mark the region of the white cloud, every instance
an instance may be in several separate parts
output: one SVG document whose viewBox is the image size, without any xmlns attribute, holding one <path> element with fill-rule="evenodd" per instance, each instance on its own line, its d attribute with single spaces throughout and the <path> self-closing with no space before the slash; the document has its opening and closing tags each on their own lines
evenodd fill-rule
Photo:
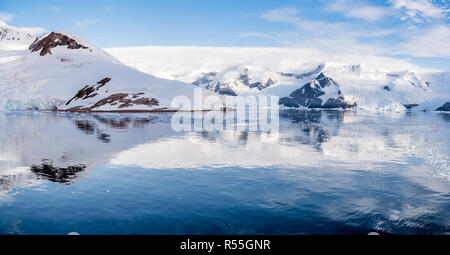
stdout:
<svg viewBox="0 0 450 255">
<path fill-rule="evenodd" d="M 295 26 L 293 30 L 283 32 L 277 35 L 278 40 L 289 46 L 300 47 L 317 47 L 335 53 L 355 53 L 359 52 L 363 53 L 378 54 L 389 52 L 389 49 L 376 44 L 374 39 L 395 33 L 396 29 L 368 29 L 361 24 L 338 22 L 313 21 L 302 18 L 298 9 L 292 8 L 282 8 L 264 12 L 261 17 L 267 21 L 291 24 Z M 372 43 L 360 43 L 361 38 L 372 38 Z"/>
<path fill-rule="evenodd" d="M 361 1 L 356 2 L 352 0 L 337 0 L 327 6 L 326 10 L 333 12 L 338 12 L 342 13 L 345 17 L 350 18 L 354 18 L 361 19 L 373 22 L 393 13 L 390 9 L 382 7 L 369 5 L 361 3 Z"/>
<path fill-rule="evenodd" d="M 6 12 L 0 11 L 0 20 L 5 21 L 3 22 L 8 22 L 12 20 L 15 16 L 16 15 L 11 14 Z"/>
<path fill-rule="evenodd" d="M 416 26 L 415 24 L 407 23 L 391 28 L 380 28 L 376 29 L 372 24 L 368 24 L 352 22 L 338 22 L 314 21 L 305 19 L 298 9 L 292 8 L 282 8 L 264 12 L 261 17 L 267 21 L 291 24 L 295 27 L 285 32 L 277 34 L 274 38 L 284 45 L 292 47 L 303 47 L 320 49 L 331 54 L 355 54 L 386 55 L 391 56 L 401 54 L 416 57 L 450 58 L 449 44 L 450 40 L 450 26 L 446 25 L 437 25 L 433 23 Z M 428 15 L 443 15 L 444 10 L 440 8 L 440 12 L 423 10 Z M 390 35 L 395 36 L 386 40 L 384 37 Z M 408 7 L 413 9 L 414 5 Z"/>
<path fill-rule="evenodd" d="M 299 13 L 298 9 L 294 8 L 279 8 L 277 9 L 271 10 L 263 13 L 261 18 L 263 18 L 270 21 L 281 22 L 290 23 L 295 25 L 299 25 L 302 21 L 297 17 L 295 16 Z"/>
<path fill-rule="evenodd" d="M 105 6 L 104 9 L 106 11 L 113 11 L 117 9 L 117 7 L 115 6 Z"/>
<path fill-rule="evenodd" d="M 46 29 L 38 27 L 17 27 L 7 24 L 2 18 L 0 14 L 0 25 L 9 27 L 14 29 L 15 30 L 32 35 L 39 35 L 46 32 Z M 10 18 L 9 20 L 11 20 Z"/>
<path fill-rule="evenodd" d="M 262 18 L 269 21 L 276 22 L 281 22 L 290 24 L 294 25 L 298 28 L 306 30 L 309 32 L 319 33 L 326 37 L 340 36 L 351 37 L 378 37 L 387 35 L 392 33 L 395 31 L 392 29 L 380 29 L 382 30 L 368 29 L 362 27 L 358 24 L 352 23 L 338 22 L 334 22 L 314 21 L 304 19 L 299 17 L 299 10 L 292 8 L 281 8 L 269 11 L 262 14 Z"/>
<path fill-rule="evenodd" d="M 394 8 L 399 9 L 405 10 L 407 17 L 412 18 L 416 22 L 421 22 L 425 19 L 430 18 L 440 18 L 444 17 L 446 13 L 449 13 L 449 9 L 444 7 L 440 7 L 434 4 L 429 0 L 388 0 L 393 6 Z"/>
<path fill-rule="evenodd" d="M 266 38 L 270 38 L 271 36 L 265 33 L 255 32 L 245 32 L 243 33 L 239 33 L 239 37 L 253 37 Z"/>
<path fill-rule="evenodd" d="M 47 30 L 43 28 L 37 27 L 22 27 L 20 28 L 16 28 L 19 30 L 32 35 L 39 35 L 45 33 Z"/>
<path fill-rule="evenodd" d="M 449 41 L 450 43 L 450 27 L 442 25 L 439 25 L 427 30 L 418 30 L 411 36 L 407 42 L 402 44 L 399 48 L 403 49 L 397 53 L 404 54 L 419 57 L 427 57 L 446 58 L 450 58 Z"/>
<path fill-rule="evenodd" d="M 98 19 L 85 19 L 87 20 L 80 21 L 76 21 L 75 24 L 78 28 L 83 28 L 89 25 L 91 25 L 99 23 L 101 21 Z"/>
<path fill-rule="evenodd" d="M 61 9 L 57 6 L 51 6 L 50 5 L 49 10 L 56 12 L 57 12 Z"/>
</svg>

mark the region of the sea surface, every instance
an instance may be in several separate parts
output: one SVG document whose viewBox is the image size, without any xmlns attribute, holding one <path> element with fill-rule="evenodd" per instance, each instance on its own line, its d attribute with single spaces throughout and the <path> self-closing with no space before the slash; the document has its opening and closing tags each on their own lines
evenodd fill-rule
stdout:
<svg viewBox="0 0 450 255">
<path fill-rule="evenodd" d="M 385 234 L 450 234 L 450 114 L 432 112 L 372 113 L 353 111 L 326 111 L 280 110 L 279 132 L 221 131 L 191 131 L 175 132 L 171 126 L 172 114 L 83 114 L 40 112 L 0 112 L 0 234 L 66 234 L 74 232 L 81 234 L 350 234 L 367 235 L 370 231 Z"/>
</svg>

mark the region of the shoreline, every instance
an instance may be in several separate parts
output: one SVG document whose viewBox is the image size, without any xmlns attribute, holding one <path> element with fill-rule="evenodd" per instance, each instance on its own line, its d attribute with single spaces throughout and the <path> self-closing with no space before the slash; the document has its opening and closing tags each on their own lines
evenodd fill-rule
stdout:
<svg viewBox="0 0 450 255">
<path fill-rule="evenodd" d="M 234 109 L 226 109 L 216 110 L 212 109 L 204 110 L 185 110 L 165 109 L 157 109 L 153 110 L 114 110 L 110 111 L 104 110 L 93 110 L 95 111 L 87 110 L 56 110 L 53 112 L 60 112 L 81 113 L 167 113 L 186 112 L 208 112 L 215 111 L 220 112 L 237 111 Z"/>
</svg>

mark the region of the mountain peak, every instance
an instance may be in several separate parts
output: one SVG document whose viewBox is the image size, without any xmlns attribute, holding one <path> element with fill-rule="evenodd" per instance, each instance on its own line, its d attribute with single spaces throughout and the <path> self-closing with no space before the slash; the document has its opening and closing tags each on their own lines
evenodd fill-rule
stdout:
<svg viewBox="0 0 450 255">
<path fill-rule="evenodd" d="M 0 41 L 14 41 L 31 42 L 34 38 L 34 36 L 19 29 L 15 27 L 11 26 L 4 22 L 4 21 L 0 20 Z"/>
<path fill-rule="evenodd" d="M 322 71 L 316 79 L 315 77 L 316 82 L 317 80 L 318 82 L 322 88 L 328 87 L 332 85 L 334 85 L 338 86 L 336 82 L 331 78 L 327 76 L 326 76 Z"/>
<path fill-rule="evenodd" d="M 316 79 L 319 80 L 326 78 L 328 78 L 323 74 L 325 73 L 321 72 Z"/>
<path fill-rule="evenodd" d="M 68 49 L 89 49 L 88 47 L 78 43 L 76 40 L 71 38 L 66 35 L 61 33 L 52 32 L 42 39 L 38 38 L 30 45 L 29 50 L 32 52 L 41 51 L 39 56 L 44 56 L 47 54 L 52 54 L 51 49 L 56 47 L 59 46 L 67 46 Z"/>
</svg>

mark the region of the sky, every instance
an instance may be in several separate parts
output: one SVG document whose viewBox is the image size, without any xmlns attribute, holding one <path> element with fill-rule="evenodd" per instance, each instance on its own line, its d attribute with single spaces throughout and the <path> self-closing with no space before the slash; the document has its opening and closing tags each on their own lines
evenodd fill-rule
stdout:
<svg viewBox="0 0 450 255">
<path fill-rule="evenodd" d="M 406 59 L 425 67 L 450 70 L 450 0 L 444 0 L 249 0 L 245 1 L 229 0 L 224 1 L 214 0 L 90 0 L 65 1 L 47 0 L 0 0 L 0 19 L 11 25 L 19 27 L 32 27 L 35 32 L 68 30 L 80 35 L 95 45 L 102 48 L 156 45 L 169 46 L 286 47 L 314 48 L 330 54 L 364 54 L 386 56 Z"/>
</svg>

